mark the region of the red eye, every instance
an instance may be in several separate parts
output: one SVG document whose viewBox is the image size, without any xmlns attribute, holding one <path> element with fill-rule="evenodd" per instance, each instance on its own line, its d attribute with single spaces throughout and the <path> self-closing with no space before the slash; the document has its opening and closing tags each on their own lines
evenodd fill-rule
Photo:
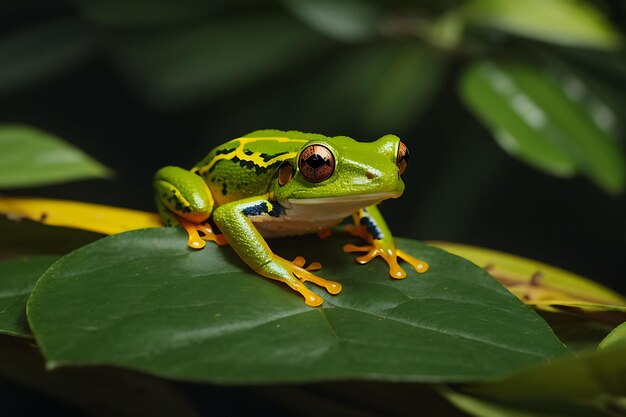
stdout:
<svg viewBox="0 0 626 417">
<path fill-rule="evenodd" d="M 397 158 L 396 160 L 396 164 L 399 170 L 399 174 L 402 175 L 406 168 L 407 167 L 410 155 L 409 151 L 405 144 L 402 142 L 399 143 Z"/>
<path fill-rule="evenodd" d="M 299 160 L 299 168 L 302 175 L 309 181 L 314 183 L 323 181 L 329 178 L 333 174 L 335 166 L 335 160 L 331 151 L 323 145 L 310 145 L 301 152 Z"/>
</svg>

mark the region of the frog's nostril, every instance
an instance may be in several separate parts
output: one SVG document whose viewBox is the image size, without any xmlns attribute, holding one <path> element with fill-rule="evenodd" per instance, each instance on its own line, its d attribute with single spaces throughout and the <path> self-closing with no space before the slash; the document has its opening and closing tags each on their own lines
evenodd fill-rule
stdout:
<svg viewBox="0 0 626 417">
<path fill-rule="evenodd" d="M 373 173 L 369 171 L 365 171 L 367 172 L 365 174 L 368 179 L 372 179 L 376 177 L 377 176 Z"/>
</svg>

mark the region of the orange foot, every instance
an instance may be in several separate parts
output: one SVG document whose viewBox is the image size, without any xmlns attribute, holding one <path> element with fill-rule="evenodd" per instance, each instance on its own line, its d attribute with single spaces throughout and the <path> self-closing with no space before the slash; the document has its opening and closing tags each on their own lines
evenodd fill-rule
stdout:
<svg viewBox="0 0 626 417">
<path fill-rule="evenodd" d="M 304 258 L 300 256 L 296 257 L 292 262 L 278 256 L 274 256 L 273 261 L 255 270 L 262 275 L 285 283 L 303 296 L 307 305 L 315 307 L 323 304 L 323 298 L 319 296 L 306 287 L 304 283 L 308 281 L 326 289 L 329 293 L 334 295 L 339 293 L 342 289 L 342 284 L 324 279 L 313 274 L 308 271 L 321 269 L 319 262 L 313 262 L 308 267 L 304 268 L 306 262 Z"/>
<path fill-rule="evenodd" d="M 352 244 L 348 244 L 344 245 L 343 250 L 348 253 L 357 252 L 365 252 L 365 254 L 355 258 L 356 262 L 360 264 L 366 264 L 376 257 L 380 256 L 386 261 L 389 267 L 389 275 L 393 278 L 398 279 L 402 279 L 406 277 L 406 273 L 398 264 L 397 257 L 409 263 L 419 274 L 425 272 L 429 269 L 429 265 L 425 262 L 417 259 L 398 249 L 386 247 L 378 240 L 373 240 L 371 245 L 359 246 Z"/>
<path fill-rule="evenodd" d="M 188 234 L 188 246 L 194 249 L 200 249 L 204 248 L 206 244 L 205 241 L 213 241 L 220 245 L 226 245 L 229 243 L 223 235 L 214 233 L 209 223 L 193 223 L 181 218 L 178 218 L 179 223 L 184 227 Z"/>
</svg>

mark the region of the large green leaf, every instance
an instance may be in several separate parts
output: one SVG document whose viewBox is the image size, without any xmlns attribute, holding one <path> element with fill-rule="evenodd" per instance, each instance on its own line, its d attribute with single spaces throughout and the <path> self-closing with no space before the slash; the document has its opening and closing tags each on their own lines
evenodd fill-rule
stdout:
<svg viewBox="0 0 626 417">
<path fill-rule="evenodd" d="M 462 78 L 461 92 L 467 104 L 493 131 L 498 142 L 505 150 L 535 166 L 556 175 L 569 176 L 577 172 L 584 173 L 607 191 L 616 193 L 623 190 L 626 179 L 626 162 L 616 140 L 609 132 L 587 109 L 588 97 L 568 90 L 550 74 L 526 64 L 494 61 L 479 61 L 468 68 Z M 571 87 L 580 89 L 580 85 Z"/>
<path fill-rule="evenodd" d="M 563 45 L 614 49 L 623 43 L 619 33 L 599 11 L 582 0 L 527 0 L 521 1 L 499 0 L 471 0 L 463 5 L 462 12 L 469 21 L 476 24 L 492 27 L 515 34 Z"/>
<path fill-rule="evenodd" d="M 48 79 L 65 71 L 71 70 L 77 65 L 82 63 L 93 55 L 97 39 L 93 30 L 83 22 L 77 19 L 62 19 L 30 27 L 11 34 L 0 39 L 0 90 L 0 94 L 11 92 L 30 84 Z"/>
<path fill-rule="evenodd" d="M 110 172 L 107 168 L 75 147 L 53 135 L 31 127 L 20 125 L 6 125 L 0 125 L 0 177 L 0 189 L 46 185 L 80 179 L 109 177 Z"/>
<path fill-rule="evenodd" d="M 26 317 L 26 303 L 30 295 L 32 289 L 39 278 L 44 272 L 59 256 L 40 256 L 38 257 L 24 258 L 0 262 L 0 334 L 6 334 L 25 337 L 30 335 L 30 331 Z"/>
<path fill-rule="evenodd" d="M 429 262 L 432 269 L 422 275 L 411 274 L 403 281 L 392 280 L 382 261 L 360 266 L 340 250 L 345 238 L 323 240 L 307 238 L 272 241 L 272 246 L 282 256 L 313 255 L 325 265 L 322 276 L 342 281 L 344 291 L 335 297 L 326 294 L 323 308 L 310 308 L 288 287 L 253 274 L 229 247 L 208 246 L 199 252 L 187 249 L 185 232 L 176 229 L 145 229 L 104 238 L 63 257 L 40 279 L 28 303 L 29 321 L 49 365 L 107 364 L 136 369 L 172 378 L 236 383 L 301 381 L 354 378 L 426 381 L 470 381 L 496 377 L 568 352 L 542 319 L 479 268 L 461 258 L 411 240 L 398 239 L 402 249 Z"/>
<path fill-rule="evenodd" d="M 179 106 L 203 99 L 208 99 L 234 90 L 243 88 L 272 74 L 283 71 L 314 55 L 327 46 L 328 40 L 294 19 L 280 14 L 273 14 L 235 19 L 158 34 L 151 34 L 129 40 L 116 49 L 114 56 L 115 62 L 134 79 L 152 103 L 165 107 Z"/>
</svg>

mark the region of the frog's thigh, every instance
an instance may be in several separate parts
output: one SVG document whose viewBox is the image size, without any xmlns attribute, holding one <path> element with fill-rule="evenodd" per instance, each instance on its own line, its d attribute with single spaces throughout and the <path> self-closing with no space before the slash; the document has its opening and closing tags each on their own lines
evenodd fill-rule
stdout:
<svg viewBox="0 0 626 417">
<path fill-rule="evenodd" d="M 201 223 L 205 221 L 210 217 L 214 202 L 210 192 L 202 177 L 182 168 L 172 166 L 168 166 L 161 169 L 155 174 L 154 183 L 159 210 L 165 222 L 168 223 L 168 218 L 170 218 L 162 207 L 186 220 L 195 223 Z"/>
<path fill-rule="evenodd" d="M 263 238 L 247 216 L 252 212 L 261 212 L 260 207 L 266 206 L 268 202 L 262 197 L 255 197 L 253 198 L 240 200 L 223 205 L 217 208 L 213 215 L 213 219 L 230 244 L 242 260 L 243 260 L 255 271 L 273 261 L 274 257 L 273 253 Z"/>
</svg>

